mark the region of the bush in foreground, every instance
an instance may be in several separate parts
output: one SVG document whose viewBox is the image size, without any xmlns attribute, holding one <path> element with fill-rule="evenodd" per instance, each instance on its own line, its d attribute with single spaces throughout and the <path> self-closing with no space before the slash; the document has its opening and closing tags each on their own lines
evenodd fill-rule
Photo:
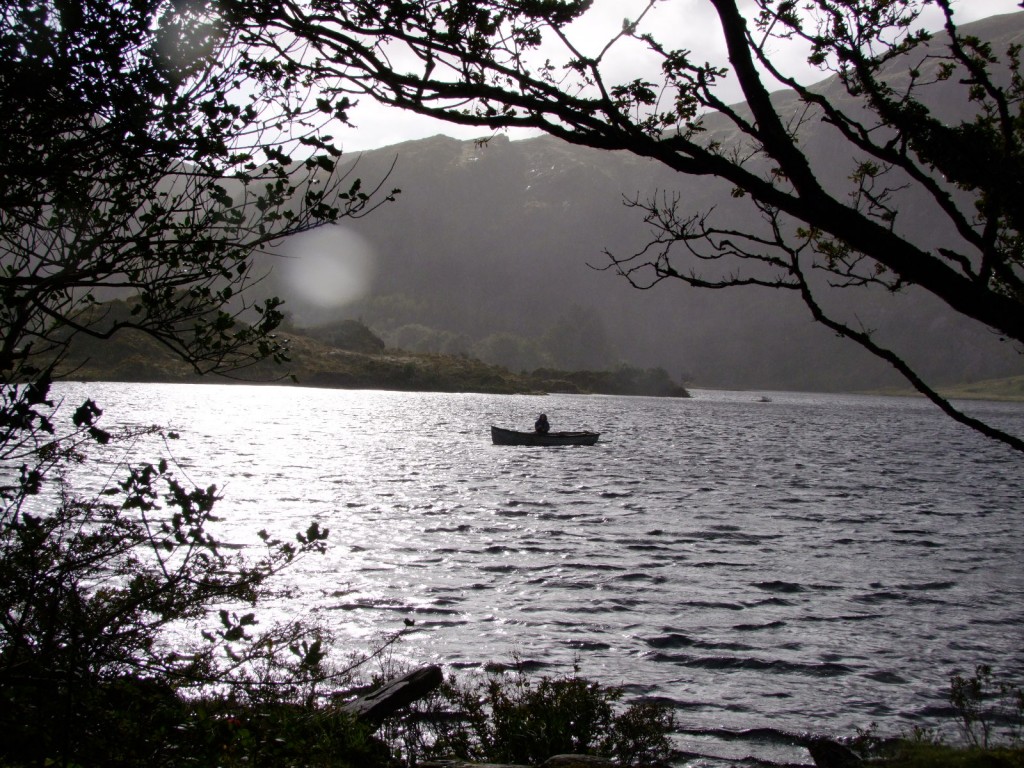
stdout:
<svg viewBox="0 0 1024 768">
<path fill-rule="evenodd" d="M 476 682 L 447 681 L 437 696 L 414 716 L 419 722 L 412 748 L 428 758 L 454 758 L 482 762 L 537 765 L 556 754 L 587 754 L 614 758 L 623 766 L 656 764 L 668 760 L 671 754 L 669 737 L 675 726 L 674 714 L 665 704 L 641 701 L 621 708 L 622 689 L 604 686 L 579 676 L 577 669 L 570 675 L 532 679 L 518 665 L 513 671 Z"/>
<path fill-rule="evenodd" d="M 1024 689 L 1011 683 L 997 679 L 989 665 L 978 664 L 972 677 L 956 675 L 951 678 L 949 698 L 962 738 L 962 745 L 948 745 L 933 731 L 918 729 L 908 737 L 892 740 L 879 739 L 870 732 L 862 734 L 855 744 L 866 757 L 866 762 L 884 768 L 1024 768 Z"/>
</svg>

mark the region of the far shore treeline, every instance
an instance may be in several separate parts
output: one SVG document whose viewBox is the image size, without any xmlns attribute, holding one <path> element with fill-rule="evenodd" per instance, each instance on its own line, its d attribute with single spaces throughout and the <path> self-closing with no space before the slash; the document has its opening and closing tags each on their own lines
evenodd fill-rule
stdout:
<svg viewBox="0 0 1024 768">
<path fill-rule="evenodd" d="M 340 320 L 313 327 L 283 326 L 278 336 L 287 343 L 289 360 L 282 362 L 264 361 L 225 378 L 197 375 L 190 367 L 144 334 L 126 331 L 107 341 L 77 336 L 72 346 L 72 353 L 63 366 L 67 379 L 81 381 L 280 384 L 342 389 L 380 389 L 402 391 L 469 392 L 488 394 L 594 394 L 665 397 L 691 397 L 689 390 L 662 367 L 644 368 L 623 363 L 603 370 L 561 370 L 549 367 L 516 371 L 463 354 L 422 353 L 389 347 L 372 329 L 359 320 Z M 948 397 L 1024 402 L 1024 375 L 954 384 L 940 388 Z M 130 312 L 131 301 L 111 301 L 100 306 L 105 315 Z M 869 391 L 881 395 L 914 395 L 908 386 Z"/>
<path fill-rule="evenodd" d="M 625 365 L 602 371 L 566 371 L 547 368 L 516 372 L 464 355 L 430 354 L 391 349 L 364 324 L 351 319 L 312 329 L 289 328 L 279 334 L 287 342 L 288 360 L 280 363 L 266 361 L 234 373 L 230 379 L 213 379 L 196 374 L 185 364 L 143 334 L 125 332 L 110 340 L 75 339 L 66 367 L 66 379 L 87 381 L 158 382 L 198 382 L 225 381 L 255 384 L 272 383 L 343 389 L 383 389 L 401 391 L 469 392 L 500 394 L 600 394 L 669 397 L 690 397 L 688 391 L 662 368 L 646 369 Z M 117 301 L 104 304 L 104 313 L 130 312 L 129 303 Z"/>
</svg>

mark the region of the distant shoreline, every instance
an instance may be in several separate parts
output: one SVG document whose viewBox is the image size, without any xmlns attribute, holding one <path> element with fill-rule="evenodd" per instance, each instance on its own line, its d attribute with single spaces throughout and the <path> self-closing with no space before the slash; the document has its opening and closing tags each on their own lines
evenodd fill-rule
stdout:
<svg viewBox="0 0 1024 768">
<path fill-rule="evenodd" d="M 947 399 L 964 400 L 985 400 L 999 402 L 1024 402 L 1024 376 L 982 381 L 974 383 L 937 388 L 938 393 Z M 925 397 L 920 393 L 910 387 L 905 388 L 889 388 L 859 393 L 866 394 L 892 396 Z"/>
<path fill-rule="evenodd" d="M 983 400 L 997 402 L 1024 402 L 1024 375 L 948 386 L 941 386 L 936 389 L 943 397 L 954 400 Z M 735 388 L 691 384 L 689 388 L 691 392 L 700 390 L 715 391 L 733 391 L 769 395 L 777 392 L 796 391 L 823 394 L 840 394 L 888 397 L 925 397 L 921 393 L 909 387 L 890 387 L 866 390 L 787 390 L 751 387 Z"/>
</svg>

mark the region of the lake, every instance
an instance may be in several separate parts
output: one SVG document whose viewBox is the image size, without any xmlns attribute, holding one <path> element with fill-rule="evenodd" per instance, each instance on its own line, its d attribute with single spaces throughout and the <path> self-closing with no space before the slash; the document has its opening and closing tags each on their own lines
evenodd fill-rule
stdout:
<svg viewBox="0 0 1024 768">
<path fill-rule="evenodd" d="M 466 675 L 519 658 L 539 674 L 568 674 L 577 660 L 582 675 L 626 688 L 627 696 L 659 696 L 675 705 L 685 747 L 717 755 L 799 761 L 788 746 L 747 728 L 846 735 L 875 722 L 886 735 L 915 726 L 949 728 L 948 679 L 984 661 L 1021 683 L 1024 662 L 1024 458 L 950 421 L 920 399 L 802 394 L 698 391 L 688 400 L 594 396 L 506 396 L 323 390 L 268 386 L 69 384 L 59 387 L 72 403 L 90 395 L 107 411 L 103 423 L 158 423 L 182 434 L 171 446 L 183 473 L 198 485 L 218 484 L 228 540 L 244 546 L 261 527 L 285 535 L 315 520 L 331 530 L 330 550 L 284 573 L 275 611 L 319 619 L 337 631 L 346 652 L 413 619 L 416 627 L 396 652 L 413 664 L 437 662 Z M 528 429 L 543 410 L 555 429 L 593 429 L 603 433 L 594 447 L 542 449 L 491 446 L 488 425 Z M 974 403 L 967 407 L 1023 434 L 1024 404 Z M 162 446 L 139 442 L 128 459 L 154 460 Z"/>
</svg>

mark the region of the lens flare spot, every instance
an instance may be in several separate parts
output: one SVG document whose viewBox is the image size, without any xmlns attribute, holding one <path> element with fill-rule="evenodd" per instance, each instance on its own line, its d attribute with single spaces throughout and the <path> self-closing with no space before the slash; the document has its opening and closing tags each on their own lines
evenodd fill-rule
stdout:
<svg viewBox="0 0 1024 768">
<path fill-rule="evenodd" d="M 295 298 L 323 308 L 341 307 L 361 298 L 369 291 L 374 275 L 374 255 L 372 247 L 366 239 L 352 231 L 338 226 L 329 226 L 289 238 L 285 246 L 284 276 L 288 285 L 296 294 Z"/>
</svg>

